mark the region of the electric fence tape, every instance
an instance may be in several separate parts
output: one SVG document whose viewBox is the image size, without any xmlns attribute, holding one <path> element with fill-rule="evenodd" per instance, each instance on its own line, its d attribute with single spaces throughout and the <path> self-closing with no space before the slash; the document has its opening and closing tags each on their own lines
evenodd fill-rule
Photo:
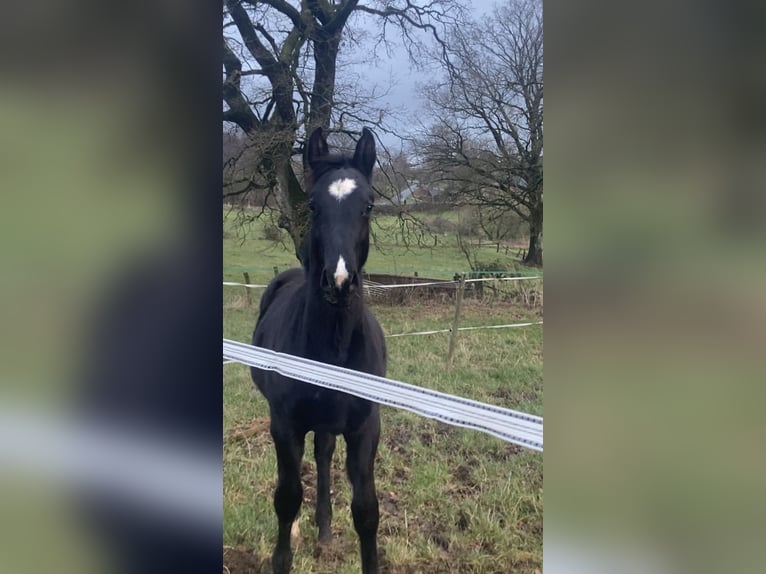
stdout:
<svg viewBox="0 0 766 574">
<path fill-rule="evenodd" d="M 536 322 L 531 322 L 511 324 L 496 325 L 465 327 L 458 327 L 458 331 L 493 329 L 512 328 L 523 327 L 537 325 L 542 325 L 543 321 L 538 321 Z M 451 328 L 446 329 L 442 329 L 426 331 L 401 333 L 386 335 L 385 338 L 390 338 L 406 336 L 414 336 L 447 333 L 453 332 Z"/>
<path fill-rule="evenodd" d="M 541 417 L 487 404 L 394 380 L 323 363 L 230 340 L 223 338 L 223 358 L 261 369 L 273 371 L 285 376 L 329 389 L 349 394 L 384 405 L 402 409 L 452 425 L 482 431 L 509 442 L 537 451 L 543 451 L 543 421 Z"/>
<path fill-rule="evenodd" d="M 401 284 L 381 284 L 377 283 L 373 285 L 363 284 L 364 288 L 384 289 L 401 288 L 408 288 L 430 286 L 441 286 L 460 283 L 459 281 L 451 280 L 446 280 L 442 281 L 426 282 Z M 517 281 L 535 279 L 542 279 L 542 276 L 525 276 L 523 277 L 491 277 L 466 279 L 465 283 L 496 281 Z M 255 289 L 265 288 L 269 285 L 263 284 L 248 284 L 236 282 L 230 282 L 224 281 L 223 286 L 237 286 Z"/>
<path fill-rule="evenodd" d="M 251 288 L 255 289 L 260 288 L 265 288 L 269 285 L 253 284 L 248 284 L 233 282 L 223 282 L 224 287 L 225 286 L 239 286 L 247 288 Z"/>
</svg>

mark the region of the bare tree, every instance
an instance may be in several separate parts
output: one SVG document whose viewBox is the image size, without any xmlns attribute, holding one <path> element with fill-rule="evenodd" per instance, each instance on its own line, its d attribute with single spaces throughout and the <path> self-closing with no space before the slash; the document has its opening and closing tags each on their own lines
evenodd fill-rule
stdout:
<svg viewBox="0 0 766 574">
<path fill-rule="evenodd" d="M 445 72 L 445 80 L 427 89 L 427 104 L 436 121 L 425 130 L 424 138 L 426 162 L 438 178 L 457 186 L 461 201 L 493 212 L 495 217 L 505 212 L 513 212 L 522 217 L 529 227 L 529 245 L 524 262 L 530 265 L 542 265 L 543 199 L 543 33 L 541 0 L 509 0 L 494 10 L 491 18 L 452 29 L 445 52 L 438 52 Z"/>
<path fill-rule="evenodd" d="M 373 0 L 366 5 L 354 0 L 224 0 L 223 23 L 223 79 L 224 122 L 236 124 L 248 137 L 249 172 L 238 185 L 228 191 L 232 194 L 244 194 L 259 188 L 276 204 L 280 212 L 279 225 L 288 231 L 298 252 L 308 224 L 308 212 L 301 171 L 295 158 L 301 157 L 306 136 L 316 127 L 338 132 L 357 132 L 364 125 L 386 130 L 385 111 L 375 106 L 376 89 L 366 90 L 351 78 L 347 83 L 338 82 L 338 71 L 342 65 L 341 52 L 350 53 L 365 42 L 374 43 L 373 50 L 387 45 L 386 30 L 390 27 L 399 31 L 411 57 L 417 58 L 424 46 L 421 32 L 425 32 L 443 46 L 442 37 L 449 25 L 454 25 L 463 14 L 460 0 Z M 364 18 L 379 20 L 374 32 L 365 32 L 364 26 L 349 23 Z"/>
</svg>

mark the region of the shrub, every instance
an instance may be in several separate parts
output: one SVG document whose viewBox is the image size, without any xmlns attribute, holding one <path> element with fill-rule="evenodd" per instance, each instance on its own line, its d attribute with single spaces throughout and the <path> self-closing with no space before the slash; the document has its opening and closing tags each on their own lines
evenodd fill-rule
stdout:
<svg viewBox="0 0 766 574">
<path fill-rule="evenodd" d="M 282 232 L 278 226 L 272 223 L 267 223 L 264 228 L 262 238 L 269 241 L 279 241 L 281 237 Z"/>
<path fill-rule="evenodd" d="M 432 220 L 428 224 L 428 228 L 431 233 L 437 234 L 441 234 L 454 233 L 456 228 L 455 224 L 447 219 L 441 216 L 437 216 Z"/>
<path fill-rule="evenodd" d="M 477 261 L 475 267 L 478 270 L 470 275 L 477 278 L 479 277 L 488 276 L 503 277 L 507 273 L 512 270 L 507 263 L 497 259 L 488 262 L 482 261 Z"/>
</svg>

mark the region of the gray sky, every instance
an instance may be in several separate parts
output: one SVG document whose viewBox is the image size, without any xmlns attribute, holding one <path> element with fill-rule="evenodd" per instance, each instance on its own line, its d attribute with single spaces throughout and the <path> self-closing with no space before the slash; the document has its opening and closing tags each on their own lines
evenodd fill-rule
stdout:
<svg viewBox="0 0 766 574">
<path fill-rule="evenodd" d="M 431 71 L 421 71 L 413 69 L 406 52 L 403 47 L 397 47 L 391 57 L 387 57 L 383 50 L 378 52 L 379 62 L 373 69 L 369 64 L 356 64 L 352 66 L 355 71 L 365 77 L 371 82 L 381 85 L 389 85 L 391 91 L 382 101 L 389 109 L 394 110 L 401 116 L 401 120 L 396 123 L 396 129 L 405 132 L 419 120 L 423 118 L 423 104 L 418 84 L 428 83 L 429 78 L 434 78 L 439 72 L 438 68 Z M 490 11 L 497 4 L 497 0 L 475 0 L 468 2 L 474 18 L 478 17 Z M 378 133 L 384 144 L 391 148 L 392 152 L 398 150 L 401 144 L 398 139 L 385 134 Z M 394 78 L 394 84 L 389 84 L 389 78 Z"/>
</svg>

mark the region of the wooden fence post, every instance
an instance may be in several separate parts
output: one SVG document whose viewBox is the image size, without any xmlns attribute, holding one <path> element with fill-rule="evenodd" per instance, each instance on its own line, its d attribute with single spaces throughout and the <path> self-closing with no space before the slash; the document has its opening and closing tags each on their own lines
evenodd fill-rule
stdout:
<svg viewBox="0 0 766 574">
<path fill-rule="evenodd" d="M 456 298 L 456 305 L 455 314 L 452 325 L 448 351 L 447 364 L 448 368 L 452 367 L 453 360 L 458 331 L 460 315 L 461 312 L 463 295 L 465 287 L 465 275 L 461 273 Z"/>
<path fill-rule="evenodd" d="M 277 277 L 279 273 L 279 267 L 277 266 L 273 266 L 274 277 Z"/>
<path fill-rule="evenodd" d="M 250 288 L 246 287 L 245 286 L 245 290 L 247 301 L 248 307 L 252 307 L 252 300 L 250 292 Z M 251 284 L 250 279 L 249 273 L 244 271 L 243 276 L 244 274 L 245 283 L 246 285 Z"/>
</svg>

